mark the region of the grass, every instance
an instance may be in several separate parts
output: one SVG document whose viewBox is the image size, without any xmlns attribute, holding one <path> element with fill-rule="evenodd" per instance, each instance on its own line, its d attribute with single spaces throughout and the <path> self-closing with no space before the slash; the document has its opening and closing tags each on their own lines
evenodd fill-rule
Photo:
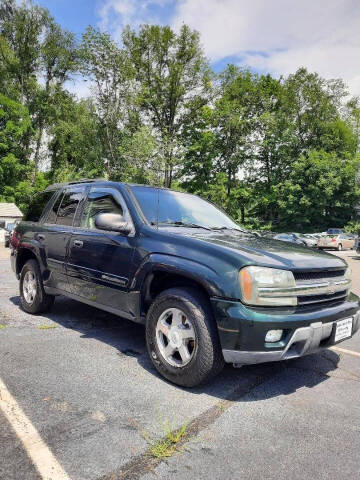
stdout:
<svg viewBox="0 0 360 480">
<path fill-rule="evenodd" d="M 172 430 L 169 424 L 167 424 L 165 432 L 165 437 L 161 439 L 150 445 L 149 452 L 152 457 L 159 459 L 171 457 L 176 451 L 179 451 L 179 443 L 183 441 L 187 436 L 187 424 L 185 424 L 178 429 Z"/>
<path fill-rule="evenodd" d="M 0 324 L 0 329 L 2 329 L 6 328 L 6 326 L 2 324 Z"/>
<path fill-rule="evenodd" d="M 56 325 L 52 324 L 53 325 L 43 325 L 39 326 L 39 329 L 43 330 L 47 329 L 51 329 L 56 328 Z"/>
</svg>

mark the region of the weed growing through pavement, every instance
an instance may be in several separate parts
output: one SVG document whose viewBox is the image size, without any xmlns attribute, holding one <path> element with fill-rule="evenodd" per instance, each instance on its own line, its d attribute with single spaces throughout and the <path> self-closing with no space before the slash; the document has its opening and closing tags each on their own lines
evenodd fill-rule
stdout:
<svg viewBox="0 0 360 480">
<path fill-rule="evenodd" d="M 151 443 L 148 451 L 151 456 L 159 459 L 171 457 L 174 453 L 180 451 L 179 446 L 188 436 L 187 431 L 187 424 L 182 425 L 180 428 L 173 430 L 168 421 L 164 428 L 165 436 L 160 440 Z M 149 434 L 144 433 L 143 436 L 147 441 L 151 440 Z"/>
<path fill-rule="evenodd" d="M 56 325 L 43 325 L 39 326 L 39 329 L 45 330 L 46 329 L 51 329 L 56 328 Z"/>
<path fill-rule="evenodd" d="M 2 324 L 0 324 L 0 329 L 4 329 L 6 326 Z"/>
</svg>

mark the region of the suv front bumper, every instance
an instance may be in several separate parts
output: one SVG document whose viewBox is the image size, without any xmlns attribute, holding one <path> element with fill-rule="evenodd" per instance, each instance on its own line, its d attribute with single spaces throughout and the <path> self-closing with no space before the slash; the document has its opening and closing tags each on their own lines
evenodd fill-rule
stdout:
<svg viewBox="0 0 360 480">
<path fill-rule="evenodd" d="M 335 337 L 336 321 L 352 317 L 352 336 L 360 327 L 360 321 L 359 298 L 351 293 L 347 301 L 333 306 L 313 309 L 307 308 L 294 310 L 256 309 L 247 307 L 240 303 L 212 298 L 212 304 L 214 313 L 217 323 L 222 350 L 225 362 L 245 365 L 284 360 L 299 357 L 316 352 L 335 344 Z M 268 330 L 282 329 L 284 333 L 281 341 L 274 343 L 265 343 L 265 336 Z"/>
</svg>

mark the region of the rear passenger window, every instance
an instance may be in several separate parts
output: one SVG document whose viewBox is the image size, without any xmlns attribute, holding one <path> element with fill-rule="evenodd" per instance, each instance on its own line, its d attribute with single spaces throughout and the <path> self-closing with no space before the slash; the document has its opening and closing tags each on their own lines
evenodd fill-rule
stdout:
<svg viewBox="0 0 360 480">
<path fill-rule="evenodd" d="M 50 191 L 46 192 L 42 192 L 35 195 L 24 218 L 25 221 L 36 222 L 40 219 L 45 207 L 54 194 L 54 191 Z"/>
<path fill-rule="evenodd" d="M 57 213 L 58 210 L 62 199 L 63 198 L 63 194 L 61 193 L 58 197 L 51 209 L 47 218 L 46 223 L 53 224 L 55 224 L 56 223 Z"/>
<path fill-rule="evenodd" d="M 57 215 L 56 224 L 71 226 L 74 218 L 77 207 L 83 195 L 82 191 L 69 191 L 64 193 L 60 206 L 58 210 Z"/>
</svg>

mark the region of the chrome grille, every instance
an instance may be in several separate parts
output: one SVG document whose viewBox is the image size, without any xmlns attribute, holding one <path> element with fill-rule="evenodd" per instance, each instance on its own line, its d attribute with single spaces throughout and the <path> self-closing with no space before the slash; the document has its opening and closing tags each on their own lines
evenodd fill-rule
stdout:
<svg viewBox="0 0 360 480">
<path fill-rule="evenodd" d="M 298 305 L 304 305 L 318 303 L 328 303 L 338 301 L 344 301 L 347 295 L 347 290 L 342 290 L 344 291 L 337 292 L 333 294 L 325 295 L 312 295 L 302 296 L 298 297 Z"/>
<path fill-rule="evenodd" d="M 308 294 L 302 294 L 298 296 L 298 305 L 318 304 L 326 304 L 338 301 L 344 301 L 348 293 L 345 285 L 341 285 L 345 279 L 344 280 L 345 269 L 339 269 L 337 270 L 307 271 L 295 271 L 293 272 L 296 282 L 296 287 L 307 286 L 324 285 L 326 284 L 330 286 L 329 292 L 325 292 L 323 291 L 316 294 L 315 291 Z M 334 292 L 331 291 L 331 287 L 336 287 Z"/>
</svg>

